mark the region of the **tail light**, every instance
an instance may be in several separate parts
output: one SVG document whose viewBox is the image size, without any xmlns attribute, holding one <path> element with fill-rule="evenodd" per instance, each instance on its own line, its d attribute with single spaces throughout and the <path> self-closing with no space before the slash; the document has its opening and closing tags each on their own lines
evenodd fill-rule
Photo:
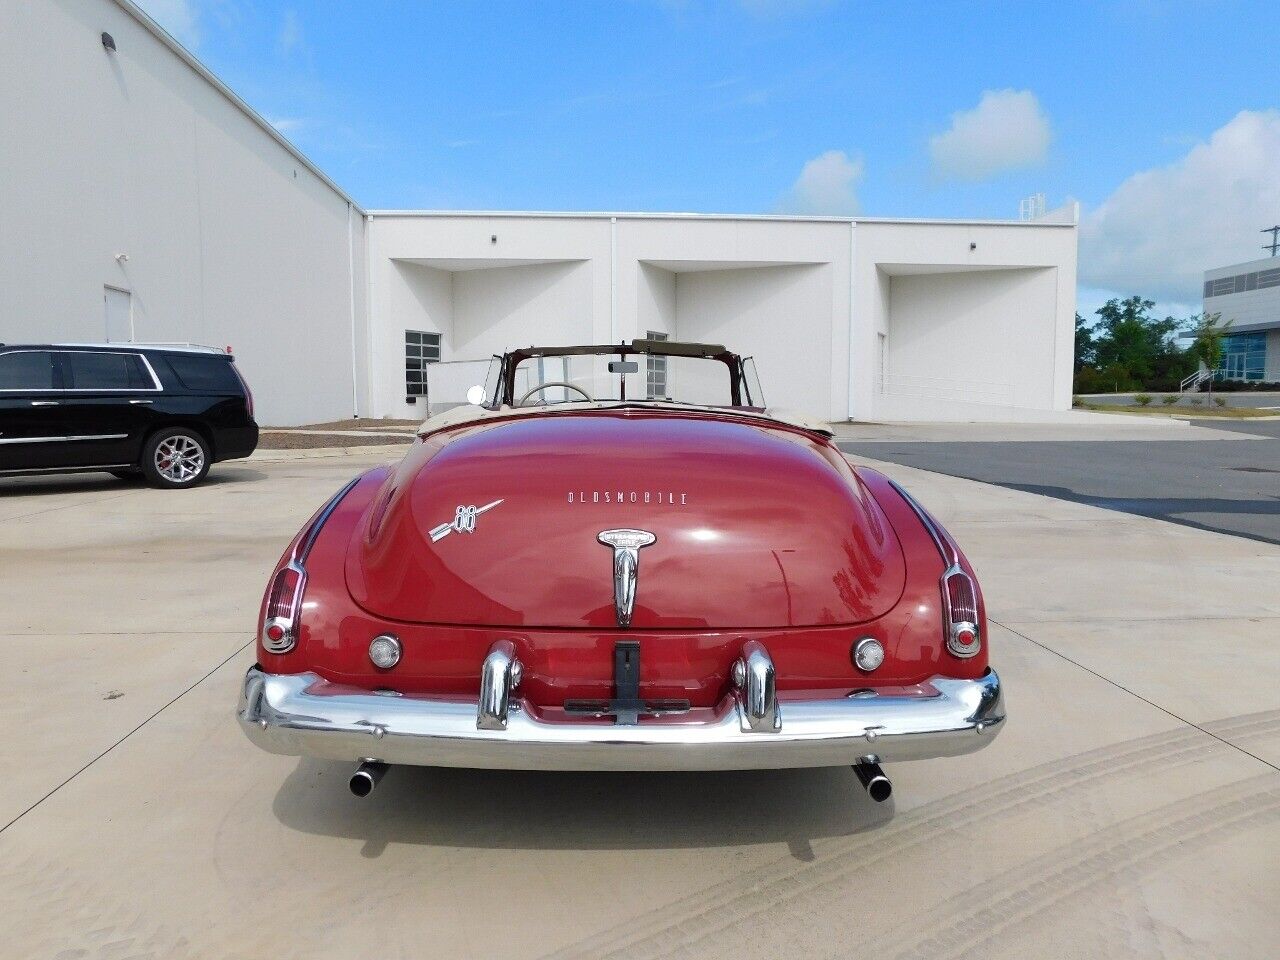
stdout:
<svg viewBox="0 0 1280 960">
<path fill-rule="evenodd" d="M 981 648 L 976 587 L 968 574 L 958 566 L 953 566 L 944 573 L 942 580 L 942 594 L 947 647 L 954 656 L 967 659 L 975 656 Z"/>
<path fill-rule="evenodd" d="M 230 365 L 233 372 L 244 390 L 248 418 L 253 419 L 254 415 L 254 400 L 252 392 L 247 382 L 242 375 L 241 375 L 233 360 Z M 231 351 L 228 346 L 228 353 Z"/>
<path fill-rule="evenodd" d="M 288 652 L 295 646 L 297 639 L 299 616 L 306 577 L 304 568 L 292 562 L 278 570 L 273 580 L 268 594 L 261 632 L 262 645 L 268 652 L 280 654 Z"/>
</svg>

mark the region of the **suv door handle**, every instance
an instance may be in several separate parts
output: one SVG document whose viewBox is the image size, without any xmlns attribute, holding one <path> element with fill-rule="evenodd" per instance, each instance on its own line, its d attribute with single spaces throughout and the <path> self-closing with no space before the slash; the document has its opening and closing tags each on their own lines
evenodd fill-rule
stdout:
<svg viewBox="0 0 1280 960">
<path fill-rule="evenodd" d="M 35 401 L 31 401 L 31 406 L 36 407 L 59 405 L 59 401 L 43 400 L 37 400 Z"/>
<path fill-rule="evenodd" d="M 129 402 L 132 405 L 150 405 L 154 403 L 154 400 L 144 399 L 130 399 Z"/>
</svg>

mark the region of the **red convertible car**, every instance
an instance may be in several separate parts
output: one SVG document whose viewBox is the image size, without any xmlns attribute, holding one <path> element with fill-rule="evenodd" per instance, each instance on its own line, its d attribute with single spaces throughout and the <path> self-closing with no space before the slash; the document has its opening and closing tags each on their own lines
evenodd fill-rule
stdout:
<svg viewBox="0 0 1280 960">
<path fill-rule="evenodd" d="M 270 579 L 259 619 L 258 661 L 245 678 L 237 717 L 250 740 L 271 753 L 351 761 L 353 793 L 367 796 L 391 764 L 559 770 L 715 770 L 850 765 L 875 801 L 891 794 L 880 763 L 967 754 L 990 743 L 1005 721 L 999 677 L 989 668 L 983 601 L 969 563 L 947 531 L 903 489 L 879 472 L 851 465 L 835 446 L 827 425 L 765 407 L 751 362 L 716 345 L 638 340 L 628 345 L 520 349 L 494 360 L 488 388 L 472 388 L 472 401 L 425 421 L 405 459 L 354 478 L 315 514 L 291 543 Z"/>
</svg>

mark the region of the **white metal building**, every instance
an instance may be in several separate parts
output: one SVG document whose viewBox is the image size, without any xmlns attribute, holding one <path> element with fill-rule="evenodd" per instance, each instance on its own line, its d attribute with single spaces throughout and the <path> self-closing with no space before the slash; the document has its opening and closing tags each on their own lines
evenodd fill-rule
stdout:
<svg viewBox="0 0 1280 960">
<path fill-rule="evenodd" d="M 715 342 L 756 357 L 768 401 L 832 420 L 1054 419 L 1070 408 L 1076 261 L 1075 209 L 1032 222 L 964 222 L 648 214 L 459 213 L 364 210 L 128 0 L 33 0 L 0 5 L 0 35 L 8 40 L 0 68 L 0 109 L 7 148 L 0 152 L 0 280 L 7 294 L 0 312 L 0 342 L 123 339 L 231 345 L 254 388 L 262 423 L 292 424 L 352 416 L 423 416 L 430 407 L 458 399 L 490 354 L 510 346 L 627 340 L 650 333 Z"/>
<path fill-rule="evenodd" d="M 1230 323 L 1228 336 L 1224 338 L 1224 354 L 1220 377 L 1231 380 L 1280 382 L 1280 257 L 1271 257 L 1209 270 L 1204 275 L 1203 311 L 1207 314 L 1220 314 L 1222 323 Z"/>
</svg>

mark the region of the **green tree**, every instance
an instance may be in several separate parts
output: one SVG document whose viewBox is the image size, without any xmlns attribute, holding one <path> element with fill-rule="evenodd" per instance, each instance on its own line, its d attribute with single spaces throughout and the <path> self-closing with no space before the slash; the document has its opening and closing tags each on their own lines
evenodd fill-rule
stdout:
<svg viewBox="0 0 1280 960">
<path fill-rule="evenodd" d="M 1095 364 L 1100 368 L 1118 367 L 1127 371 L 1131 379 L 1145 383 L 1166 372 L 1179 351 L 1173 339 L 1184 323 L 1170 316 L 1160 321 L 1150 314 L 1155 302 L 1136 296 L 1132 296 L 1123 300 L 1111 299 L 1097 310 L 1098 321 L 1095 342 Z"/>
<path fill-rule="evenodd" d="M 1229 331 L 1231 320 L 1221 324 L 1221 313 L 1200 315 L 1192 320 L 1196 322 L 1193 330 L 1194 339 L 1187 353 L 1196 360 L 1204 363 L 1211 373 L 1222 366 L 1224 351 L 1224 338 Z M 1209 394 L 1212 398 L 1213 377 L 1209 379 Z"/>
<path fill-rule="evenodd" d="M 1077 312 L 1075 316 L 1075 360 L 1074 368 L 1077 372 L 1094 365 L 1096 358 L 1096 347 L 1090 323 Z"/>
</svg>

